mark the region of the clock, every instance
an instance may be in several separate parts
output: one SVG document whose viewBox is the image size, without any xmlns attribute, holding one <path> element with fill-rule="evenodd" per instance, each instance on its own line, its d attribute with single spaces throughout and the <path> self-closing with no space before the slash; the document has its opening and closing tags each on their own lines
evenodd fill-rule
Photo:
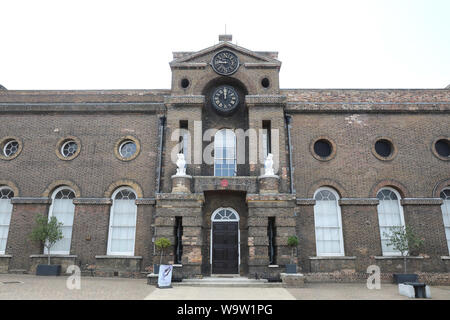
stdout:
<svg viewBox="0 0 450 320">
<path fill-rule="evenodd" d="M 222 51 L 221 51 L 214 55 L 214 56 L 211 63 L 212 67 L 215 71 L 217 73 L 221 75 L 230 75 L 236 72 L 239 67 L 239 60 L 237 56 L 237 55 L 230 51 L 226 50 Z"/>
<path fill-rule="evenodd" d="M 220 113 L 230 113 L 235 110 L 239 103 L 239 99 L 237 91 L 233 87 L 226 85 L 222 85 L 215 89 L 213 93 L 211 98 L 213 107 Z"/>
</svg>

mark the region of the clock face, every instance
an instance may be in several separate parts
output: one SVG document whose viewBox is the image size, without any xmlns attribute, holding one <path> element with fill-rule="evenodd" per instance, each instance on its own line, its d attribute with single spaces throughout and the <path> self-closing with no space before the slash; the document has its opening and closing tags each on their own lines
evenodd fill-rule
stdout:
<svg viewBox="0 0 450 320">
<path fill-rule="evenodd" d="M 234 88 L 226 85 L 223 85 L 214 90 L 212 97 L 212 104 L 214 108 L 218 111 L 222 113 L 229 113 L 235 109 L 238 106 L 239 102 L 238 94 Z"/>
<path fill-rule="evenodd" d="M 219 52 L 212 58 L 212 60 L 211 64 L 213 68 L 218 74 L 225 75 L 230 75 L 236 72 L 239 67 L 239 61 L 238 57 L 232 52 L 227 50 Z"/>
</svg>

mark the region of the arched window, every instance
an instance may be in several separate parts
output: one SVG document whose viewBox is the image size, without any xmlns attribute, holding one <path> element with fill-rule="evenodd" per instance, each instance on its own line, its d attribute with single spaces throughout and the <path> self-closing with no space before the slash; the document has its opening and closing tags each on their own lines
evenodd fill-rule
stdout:
<svg viewBox="0 0 450 320">
<path fill-rule="evenodd" d="M 230 129 L 223 129 L 218 131 L 215 135 L 214 144 L 214 176 L 236 176 L 236 137 L 234 132 Z"/>
<path fill-rule="evenodd" d="M 114 192 L 112 197 L 113 201 L 110 214 L 110 222 L 107 255 L 127 255 L 134 256 L 136 226 L 137 212 L 137 207 L 135 203 L 136 197 L 136 193 L 131 189 L 127 187 L 120 188 Z"/>
<path fill-rule="evenodd" d="M 405 226 L 404 220 L 403 211 L 400 201 L 401 198 L 399 193 L 395 190 L 391 188 L 382 188 L 377 194 L 377 198 L 379 199 L 379 203 L 377 208 L 379 225 L 381 240 L 382 250 L 382 254 L 386 256 L 393 255 L 400 255 L 401 253 L 390 246 L 387 245 L 388 241 L 388 237 L 384 233 L 389 234 L 392 227 Z"/>
<path fill-rule="evenodd" d="M 213 213 L 211 220 L 214 222 L 220 222 L 235 221 L 239 221 L 239 216 L 237 212 L 233 209 L 229 208 L 220 208 Z"/>
<path fill-rule="evenodd" d="M 315 232 L 316 238 L 316 248 L 317 256 L 344 256 L 344 248 L 342 231 L 341 214 L 340 207 L 338 203 L 339 197 L 336 191 L 330 188 L 321 188 L 313 195 L 316 202 L 314 209 Z"/>
<path fill-rule="evenodd" d="M 6 187 L 0 187 L 0 254 L 5 254 L 9 228 L 13 206 L 11 203 L 11 198 L 14 197 L 14 192 L 10 188 Z"/>
<path fill-rule="evenodd" d="M 440 194 L 440 196 L 443 200 L 443 204 L 441 205 L 442 211 L 445 230 L 447 242 L 449 252 L 450 254 L 450 188 L 445 188 Z"/>
<path fill-rule="evenodd" d="M 63 224 L 62 228 L 63 238 L 54 244 L 51 249 L 51 254 L 69 254 L 70 252 L 74 214 L 75 207 L 73 203 L 73 198 L 75 198 L 75 194 L 73 190 L 69 188 L 64 186 L 57 189 L 53 192 L 52 197 L 52 203 L 50 207 L 48 216 L 49 220 L 53 215 L 60 222 Z M 47 248 L 45 248 L 43 253 L 47 253 Z"/>
</svg>

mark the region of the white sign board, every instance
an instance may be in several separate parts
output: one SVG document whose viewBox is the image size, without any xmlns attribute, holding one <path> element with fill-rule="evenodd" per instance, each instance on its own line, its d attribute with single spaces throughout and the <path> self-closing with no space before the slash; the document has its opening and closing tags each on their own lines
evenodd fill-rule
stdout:
<svg viewBox="0 0 450 320">
<path fill-rule="evenodd" d="M 161 288 L 171 288 L 171 284 L 173 267 L 172 265 L 160 265 L 158 277 L 158 287 Z"/>
</svg>

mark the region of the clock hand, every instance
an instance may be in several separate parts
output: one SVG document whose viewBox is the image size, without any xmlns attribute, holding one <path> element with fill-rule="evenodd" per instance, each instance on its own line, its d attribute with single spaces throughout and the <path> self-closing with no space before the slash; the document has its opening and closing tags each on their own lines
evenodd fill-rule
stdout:
<svg viewBox="0 0 450 320">
<path fill-rule="evenodd" d="M 228 89 L 224 88 L 224 98 L 226 101 L 227 97 L 227 90 Z"/>
</svg>

